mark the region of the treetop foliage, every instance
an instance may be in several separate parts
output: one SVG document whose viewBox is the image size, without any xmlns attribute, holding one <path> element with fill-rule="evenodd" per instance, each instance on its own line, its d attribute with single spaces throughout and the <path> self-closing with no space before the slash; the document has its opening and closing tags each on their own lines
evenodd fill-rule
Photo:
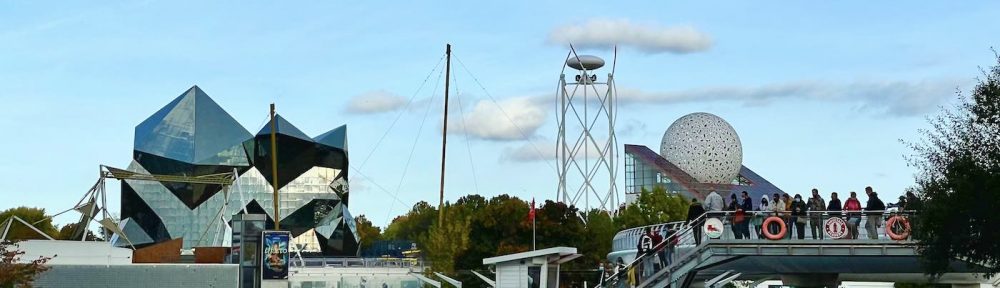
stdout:
<svg viewBox="0 0 1000 288">
<path fill-rule="evenodd" d="M 16 242 L 0 241 L 0 287 L 30 287 L 35 278 L 42 273 L 50 269 L 49 267 L 44 265 L 52 257 L 42 257 L 26 262 L 20 261 L 25 252 L 18 250 Z"/>
<path fill-rule="evenodd" d="M 445 204 L 445 225 L 437 224 L 437 209 L 425 202 L 419 202 L 407 213 L 395 218 L 379 237 L 389 240 L 413 240 L 433 264 L 435 271 L 449 274 L 464 282 L 475 283 L 479 280 L 465 270 L 484 269 L 481 259 L 495 256 L 528 251 L 532 249 L 532 222 L 528 217 L 531 201 L 504 194 L 487 199 L 479 195 L 467 195 L 454 202 Z M 577 247 L 584 256 L 565 265 L 566 269 L 592 269 L 604 261 L 611 249 L 613 236 L 622 229 L 683 220 L 687 210 L 687 201 L 660 188 L 652 191 L 643 191 L 636 202 L 614 212 L 614 216 L 605 211 L 597 210 L 581 211 L 576 207 L 548 200 L 536 204 L 535 220 L 536 244 L 537 249 L 561 246 Z"/>
<path fill-rule="evenodd" d="M 12 216 L 16 216 L 29 223 L 41 222 L 34 224 L 34 226 L 51 237 L 55 238 L 59 233 L 58 229 L 54 226 L 51 219 L 47 217 L 43 208 L 37 208 L 21 206 L 5 210 L 0 213 L 0 225 L 4 224 Z M 47 239 L 28 227 L 24 226 L 23 223 L 17 222 L 12 225 L 8 235 L 8 240 L 19 240 L 42 239 Z"/>
<path fill-rule="evenodd" d="M 935 277 L 950 271 L 952 261 L 961 260 L 985 266 L 991 275 L 1000 272 L 1000 232 L 995 228 L 1000 227 L 1000 217 L 996 216 L 995 207 L 1000 207 L 1000 56 L 997 56 L 998 64 L 983 71 L 983 76 L 968 97 L 958 92 L 959 104 L 943 110 L 940 115 L 928 120 L 931 128 L 920 131 L 923 139 L 918 142 L 907 143 L 916 153 L 907 158 L 918 171 L 913 189 L 924 203 L 914 227 L 914 236 L 918 240 L 923 263 L 927 273 Z"/>
</svg>

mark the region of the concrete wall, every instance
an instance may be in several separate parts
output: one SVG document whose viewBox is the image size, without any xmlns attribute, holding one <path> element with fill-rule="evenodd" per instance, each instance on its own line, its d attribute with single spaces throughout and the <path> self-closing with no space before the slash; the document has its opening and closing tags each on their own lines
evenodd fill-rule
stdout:
<svg viewBox="0 0 1000 288">
<path fill-rule="evenodd" d="M 288 287 L 293 288 L 355 288 L 359 287 L 417 288 L 422 287 L 418 279 L 407 273 L 414 272 L 420 272 L 405 268 L 365 267 L 297 267 L 292 269 L 292 273 L 288 282 Z"/>
<path fill-rule="evenodd" d="M 48 257 L 53 257 L 46 263 L 49 265 L 68 265 L 91 264 L 120 265 L 131 264 L 132 250 L 125 248 L 117 248 L 112 246 L 107 242 L 85 241 L 45 240 L 28 240 L 17 243 L 19 249 L 26 253 L 21 257 L 22 262 L 29 261 L 37 259 L 41 256 Z"/>
<path fill-rule="evenodd" d="M 233 264 L 200 264 L 196 265 L 180 264 L 136 264 L 134 265 L 48 265 L 52 268 L 40 276 L 34 283 L 35 287 L 151 287 L 216 287 L 237 288 L 238 266 Z"/>
</svg>

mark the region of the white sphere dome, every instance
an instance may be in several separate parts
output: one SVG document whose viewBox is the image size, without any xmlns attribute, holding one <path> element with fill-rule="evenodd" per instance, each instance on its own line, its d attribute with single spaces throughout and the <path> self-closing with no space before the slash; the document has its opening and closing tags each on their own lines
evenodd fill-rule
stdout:
<svg viewBox="0 0 1000 288">
<path fill-rule="evenodd" d="M 700 182 L 705 183 L 729 184 L 737 177 L 742 165 L 742 149 L 739 137 L 731 125 L 721 118 L 709 113 L 699 112 L 683 116 L 674 122 L 663 135 L 660 153 L 662 157 L 674 164 Z"/>
</svg>

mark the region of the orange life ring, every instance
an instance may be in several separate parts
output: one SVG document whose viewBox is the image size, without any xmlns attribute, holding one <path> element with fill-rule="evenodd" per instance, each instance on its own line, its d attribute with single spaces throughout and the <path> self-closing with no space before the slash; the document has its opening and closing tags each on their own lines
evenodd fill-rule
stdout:
<svg viewBox="0 0 1000 288">
<path fill-rule="evenodd" d="M 771 216 L 766 218 L 762 224 L 762 232 L 767 239 L 773 240 L 777 240 L 781 239 L 785 237 L 787 232 L 787 228 L 785 222 L 779 217 L 775 216 Z M 779 225 L 779 230 L 777 234 L 771 234 L 769 230 L 769 225 L 773 222 L 777 222 Z"/>
<path fill-rule="evenodd" d="M 886 235 L 887 235 L 893 240 L 904 240 L 908 238 L 911 232 L 911 227 L 908 221 L 905 217 L 898 215 L 890 217 L 886 223 L 885 228 Z M 900 233 L 895 233 L 891 227 L 895 226 L 899 221 L 903 227 L 903 231 Z"/>
</svg>

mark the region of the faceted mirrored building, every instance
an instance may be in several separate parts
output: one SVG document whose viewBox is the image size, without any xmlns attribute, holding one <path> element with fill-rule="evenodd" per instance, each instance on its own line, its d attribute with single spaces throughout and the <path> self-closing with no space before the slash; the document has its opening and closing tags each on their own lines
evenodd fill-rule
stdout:
<svg viewBox="0 0 1000 288">
<path fill-rule="evenodd" d="M 128 239 L 136 246 L 183 238 L 184 248 L 207 246 L 229 246 L 231 230 L 227 224 L 232 215 L 246 213 L 267 215 L 269 229 L 274 225 L 272 183 L 271 127 L 269 122 L 255 135 L 251 134 L 198 87 L 194 86 L 136 126 L 133 159 L 127 169 L 134 172 L 165 175 L 197 176 L 235 171 L 239 176 L 230 188 L 225 189 L 219 185 L 196 184 L 139 180 L 122 181 L 121 197 L 122 227 Z M 275 119 L 276 132 L 281 228 L 292 232 L 296 242 L 307 247 L 317 247 L 326 255 L 357 256 L 359 239 L 353 218 L 348 210 L 349 188 L 346 126 L 341 126 L 315 137 L 310 137 L 279 115 Z"/>
</svg>

